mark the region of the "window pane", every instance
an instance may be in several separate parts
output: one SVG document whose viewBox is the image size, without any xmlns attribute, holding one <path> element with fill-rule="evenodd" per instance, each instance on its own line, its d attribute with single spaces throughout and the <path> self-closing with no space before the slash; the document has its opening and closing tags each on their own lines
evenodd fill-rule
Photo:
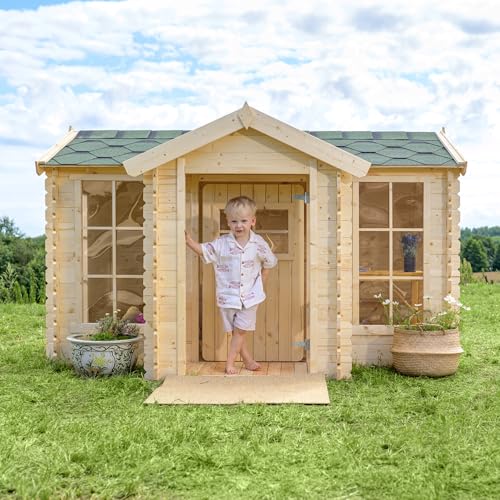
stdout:
<svg viewBox="0 0 500 500">
<path fill-rule="evenodd" d="M 359 212 L 359 223 L 361 228 L 385 228 L 389 227 L 389 183 L 375 183 L 361 182 L 359 185 L 359 201 L 360 205 Z"/>
<path fill-rule="evenodd" d="M 111 230 L 88 230 L 87 243 L 87 251 L 88 273 L 91 274 L 112 274 L 112 234 Z"/>
<path fill-rule="evenodd" d="M 423 228 L 423 183 L 393 183 L 393 227 L 402 228 Z"/>
<path fill-rule="evenodd" d="M 107 313 L 112 314 L 113 310 L 112 289 L 112 278 L 88 278 L 88 322 L 95 322 Z"/>
<path fill-rule="evenodd" d="M 257 210 L 256 229 L 259 230 L 288 230 L 288 210 L 264 210 Z"/>
<path fill-rule="evenodd" d="M 130 306 L 135 306 L 143 313 L 143 280 L 140 278 L 119 278 L 116 280 L 117 286 L 117 309 L 120 309 L 121 314 L 125 314 Z"/>
<path fill-rule="evenodd" d="M 394 272 L 423 272 L 423 243 L 422 241 L 423 233 L 419 232 L 393 232 L 393 266 Z"/>
<path fill-rule="evenodd" d="M 128 227 L 142 227 L 144 219 L 143 216 L 143 182 L 117 182 L 116 201 L 116 216 L 117 226 Z"/>
<path fill-rule="evenodd" d="M 386 324 L 386 318 L 384 312 L 384 308 L 380 302 L 381 301 L 373 296 L 381 293 L 382 298 L 389 298 L 389 283 L 386 281 L 380 281 L 360 281 L 360 288 L 359 286 L 360 295 L 359 306 L 360 324 Z"/>
<path fill-rule="evenodd" d="M 117 230 L 116 267 L 116 274 L 128 274 L 143 275 L 143 231 L 123 231 Z"/>
<path fill-rule="evenodd" d="M 364 231 L 359 233 L 359 273 L 379 274 L 386 275 L 389 273 L 389 232 L 380 232 Z"/>
<path fill-rule="evenodd" d="M 408 280 L 402 281 L 393 281 L 393 300 L 398 302 L 398 306 L 396 306 L 403 317 L 408 317 L 412 312 L 407 306 L 422 308 L 423 298 L 423 281 L 417 280 L 412 281 Z"/>
<path fill-rule="evenodd" d="M 111 181 L 82 181 L 82 191 L 84 199 L 86 199 L 87 213 L 85 214 L 87 225 L 88 227 L 97 226 L 112 226 L 112 185 Z"/>
<path fill-rule="evenodd" d="M 265 232 L 259 231 L 258 235 L 262 236 L 272 249 L 273 253 L 288 253 L 288 234 L 281 233 Z"/>
</svg>

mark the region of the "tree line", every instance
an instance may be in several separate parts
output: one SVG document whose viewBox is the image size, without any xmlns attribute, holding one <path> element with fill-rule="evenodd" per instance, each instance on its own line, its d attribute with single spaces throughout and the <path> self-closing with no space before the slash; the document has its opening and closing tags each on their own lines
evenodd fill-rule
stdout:
<svg viewBox="0 0 500 500">
<path fill-rule="evenodd" d="M 13 220 L 3 215 L 0 219 L 0 302 L 31 303 L 45 303 L 46 296 L 45 289 L 45 236 L 33 237 L 26 237 L 16 226 Z"/>
<path fill-rule="evenodd" d="M 463 262 L 464 258 L 470 265 L 473 272 L 490 271 L 500 271 L 500 226 L 492 226 L 494 227 L 466 228 L 461 229 L 461 258 Z"/>
</svg>

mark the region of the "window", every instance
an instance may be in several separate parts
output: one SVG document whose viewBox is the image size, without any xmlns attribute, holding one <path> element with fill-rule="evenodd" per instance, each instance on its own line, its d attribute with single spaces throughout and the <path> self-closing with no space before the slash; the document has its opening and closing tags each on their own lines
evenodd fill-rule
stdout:
<svg viewBox="0 0 500 500">
<path fill-rule="evenodd" d="M 373 296 L 380 293 L 384 298 L 396 301 L 404 307 L 405 304 L 422 304 L 423 298 L 423 182 L 360 182 L 359 187 L 359 324 L 382 324 L 386 322 L 382 305 Z"/>
<path fill-rule="evenodd" d="M 143 306 L 143 182 L 113 181 L 96 181 L 82 181 L 83 251 L 83 306 L 84 322 L 94 322 L 105 314 L 120 309 L 123 313 L 131 306 L 137 306 L 142 312 Z"/>
<path fill-rule="evenodd" d="M 283 209 L 269 209 L 258 209 L 256 215 L 256 221 L 255 232 L 264 238 L 273 249 L 273 253 L 281 255 L 289 255 L 289 210 Z M 228 233 L 226 217 L 224 209 L 220 209 L 219 214 L 220 234 Z"/>
</svg>

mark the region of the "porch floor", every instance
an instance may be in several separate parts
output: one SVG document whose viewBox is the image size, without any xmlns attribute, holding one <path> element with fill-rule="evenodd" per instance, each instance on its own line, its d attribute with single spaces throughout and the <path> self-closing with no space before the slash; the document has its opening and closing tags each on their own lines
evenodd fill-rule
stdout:
<svg viewBox="0 0 500 500">
<path fill-rule="evenodd" d="M 242 362 L 236 362 L 235 365 L 238 371 L 238 376 L 278 376 L 301 375 L 306 375 L 308 372 L 307 362 L 302 361 L 300 362 L 258 362 L 261 366 L 261 370 L 256 371 L 252 371 L 245 369 Z M 225 376 L 225 362 L 213 362 L 202 361 L 198 362 L 187 362 L 186 375 L 197 376 L 207 375 L 220 376 Z"/>
</svg>

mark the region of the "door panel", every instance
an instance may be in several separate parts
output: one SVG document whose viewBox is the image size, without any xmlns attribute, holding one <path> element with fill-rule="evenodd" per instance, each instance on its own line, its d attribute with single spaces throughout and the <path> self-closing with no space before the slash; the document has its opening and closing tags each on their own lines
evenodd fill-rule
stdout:
<svg viewBox="0 0 500 500">
<path fill-rule="evenodd" d="M 242 184 L 205 184 L 202 190 L 202 242 L 211 241 L 219 235 L 228 232 L 223 211 L 228 200 L 241 194 L 254 199 L 258 206 L 256 232 L 273 245 L 279 263 L 271 272 L 266 288 L 266 301 L 258 306 L 256 332 L 248 337 L 247 344 L 255 359 L 262 361 L 301 361 L 304 356 L 304 349 L 293 344 L 304 339 L 304 202 L 299 200 L 294 200 L 294 195 L 305 193 L 303 186 L 298 184 Z M 215 283 L 213 267 L 205 264 L 202 268 L 202 292 L 201 296 L 202 320 L 202 358 L 207 361 L 226 361 L 230 336 L 224 333 L 220 316 L 215 300 Z"/>
</svg>

